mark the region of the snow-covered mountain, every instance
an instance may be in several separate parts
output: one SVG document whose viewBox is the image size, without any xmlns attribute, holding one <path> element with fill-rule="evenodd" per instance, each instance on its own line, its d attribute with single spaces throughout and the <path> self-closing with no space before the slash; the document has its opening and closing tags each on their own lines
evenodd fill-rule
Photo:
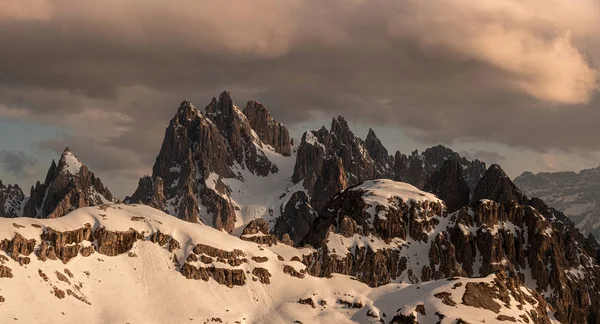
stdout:
<svg viewBox="0 0 600 324">
<path fill-rule="evenodd" d="M 78 208 L 118 202 L 104 185 L 101 180 L 92 173 L 67 147 L 61 155 L 58 164 L 53 160 L 43 183 L 38 182 L 30 189 L 30 196 L 25 196 L 19 186 L 15 185 L 4 186 L 0 180 L 0 217 L 10 217 L 58 218 Z"/>
<path fill-rule="evenodd" d="M 502 271 L 478 278 L 452 278 L 434 281 L 409 283 L 394 283 L 372 288 L 348 276 L 335 273 L 326 277 L 316 277 L 308 274 L 301 260 L 315 251 L 310 248 L 297 249 L 281 243 L 271 245 L 248 242 L 201 224 L 191 224 L 143 205 L 104 205 L 79 209 L 59 219 L 0 219 L 0 312 L 0 318 L 17 323 L 338 323 L 466 323 L 509 321 L 549 323 L 556 321 L 542 296 Z M 394 195 L 406 195 L 406 201 L 434 198 L 407 186 L 378 188 Z"/>
<path fill-rule="evenodd" d="M 485 170 L 484 162 L 466 160 L 448 148 L 437 146 L 427 150 L 422 155 L 415 151 L 409 157 L 398 152 L 391 156 L 372 129 L 364 141 L 354 134 L 343 117 L 333 118 L 330 129 L 309 130 L 305 132 L 298 146 L 293 146 L 287 129 L 273 118 L 267 108 L 255 101 L 248 101 L 242 110 L 234 103 L 229 92 L 225 91 L 210 102 L 203 111 L 186 101 L 182 103 L 167 129 L 163 143 L 154 165 L 152 175 L 140 179 L 137 190 L 126 202 L 147 204 L 184 220 L 199 222 L 237 234 L 253 219 L 261 218 L 267 221 L 271 230 L 281 239 L 288 238 L 297 245 L 308 232 L 324 205 L 340 191 L 367 180 L 385 178 L 407 181 L 421 189 L 433 173 L 447 160 L 456 161 L 461 167 L 470 192 Z"/>
<path fill-rule="evenodd" d="M 275 120 L 262 104 L 249 100 L 243 109 L 236 106 L 227 90 L 201 110 L 184 100 L 169 124 L 151 176 L 144 177 L 126 205 L 111 204 L 110 192 L 67 149 L 58 164 L 53 164 L 44 184 L 37 184 L 24 208 L 25 214 L 59 216 L 81 206 L 60 219 L 0 218 L 0 318 L 17 318 L 36 323 L 45 314 L 59 312 L 65 322 L 138 322 L 310 323 L 325 322 L 346 323 L 491 323 L 507 321 L 526 323 L 600 323 L 600 243 L 580 233 L 563 213 L 548 206 L 542 199 L 526 197 L 497 164 L 487 168 L 482 161 L 468 161 L 446 147 L 438 146 L 408 155 L 388 152 L 371 128 L 364 140 L 354 134 L 342 116 L 333 119 L 330 127 L 305 131 L 298 145 L 294 145 L 285 126 Z M 35 311 L 23 312 L 18 306 L 35 303 Z M 39 295 L 45 289 L 52 293 Z"/>
<path fill-rule="evenodd" d="M 109 203 L 115 203 L 118 201 L 103 184 L 100 179 L 93 174 L 67 147 L 61 155 L 57 165 L 53 160 L 43 184 L 37 181 L 36 186 L 32 186 L 30 194 L 23 208 L 23 216 L 27 217 L 42 218 L 55 218 L 60 217 L 78 208 L 99 205 Z"/>
<path fill-rule="evenodd" d="M 561 172 L 551 173 L 543 172 L 535 174 L 529 172 L 525 172 L 513 180 L 525 194 L 543 199 L 546 203 L 567 215 L 584 234 L 593 234 L 596 238 L 600 238 L 600 167 L 596 168 L 583 170 L 579 173 L 571 172 Z"/>
</svg>

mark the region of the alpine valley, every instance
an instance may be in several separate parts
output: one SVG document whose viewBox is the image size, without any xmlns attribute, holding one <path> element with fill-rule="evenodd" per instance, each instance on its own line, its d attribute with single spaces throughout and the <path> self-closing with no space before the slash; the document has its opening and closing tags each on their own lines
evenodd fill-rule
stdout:
<svg viewBox="0 0 600 324">
<path fill-rule="evenodd" d="M 53 160 L 45 180 L 34 185 L 27 196 L 18 186 L 0 184 L 0 323 L 471 323 L 600 323 L 600 246 L 587 227 L 581 232 L 565 214 L 545 204 L 555 196 L 534 186 L 539 180 L 526 173 L 516 182 L 529 194 L 543 198 L 527 197 L 497 164 L 489 166 L 478 160 L 471 161 L 441 145 L 407 154 L 389 152 L 371 128 L 364 139 L 354 134 L 343 116 L 333 118 L 330 126 L 304 132 L 299 143 L 294 143 L 287 129 L 258 101 L 248 101 L 243 108 L 235 104 L 227 90 L 202 109 L 184 100 L 167 126 L 151 175 L 141 178 L 134 193 L 121 201 L 67 148 L 56 164 Z"/>
</svg>

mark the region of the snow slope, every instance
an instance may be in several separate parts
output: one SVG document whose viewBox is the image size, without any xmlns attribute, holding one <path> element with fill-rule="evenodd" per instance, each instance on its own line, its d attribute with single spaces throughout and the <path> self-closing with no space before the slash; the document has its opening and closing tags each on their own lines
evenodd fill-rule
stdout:
<svg viewBox="0 0 600 324">
<path fill-rule="evenodd" d="M 508 308 L 501 302 L 500 313 L 465 305 L 460 302 L 468 282 L 492 282 L 495 276 L 473 279 L 442 280 L 417 284 L 391 284 L 376 288 L 371 288 L 347 276 L 335 275 L 331 278 L 317 278 L 306 275 L 302 278 L 293 277 L 282 270 L 287 265 L 299 271 L 305 267 L 299 262 L 290 259 L 310 253 L 311 249 L 296 249 L 285 245 L 261 246 L 202 225 L 189 223 L 142 205 L 105 205 L 79 209 L 59 219 L 0 219 L 0 241 L 12 239 L 18 233 L 28 239 L 35 239 L 39 249 L 41 233 L 49 227 L 60 232 L 82 228 L 87 222 L 93 230 L 103 227 L 109 231 L 126 231 L 133 229 L 147 237 L 159 231 L 170 235 L 179 242 L 180 248 L 170 252 L 165 248 L 146 240 L 136 241 L 130 251 L 116 256 L 108 256 L 96 252 L 86 258 L 79 254 L 65 264 L 57 260 L 40 261 L 32 252 L 29 264 L 20 265 L 5 251 L 0 251 L 0 264 L 11 269 L 12 277 L 0 278 L 0 321 L 5 323 L 290 323 L 297 321 L 304 323 L 378 323 L 381 318 L 386 324 L 397 314 L 413 314 L 420 323 L 437 323 L 440 319 L 435 312 L 446 315 L 440 323 L 453 323 L 459 318 L 471 323 L 494 323 L 499 313 L 516 318 L 533 307 L 527 303 L 519 311 L 514 300 Z M 173 262 L 173 253 L 181 266 L 197 244 L 202 244 L 226 251 L 241 250 L 248 261 L 236 266 L 215 262 L 216 267 L 241 269 L 246 272 L 247 279 L 244 285 L 228 287 L 211 278 L 207 281 L 187 279 Z M 254 281 L 252 273 L 257 266 L 266 269 L 272 276 L 269 284 Z M 451 306 L 435 295 L 446 292 L 457 305 Z M 61 298 L 56 297 L 55 290 L 72 292 Z M 297 301 L 311 297 L 315 307 Z M 93 246 L 98 243 L 83 241 L 82 246 Z M 418 305 L 423 305 L 425 316 L 417 311 Z M 267 258 L 266 262 L 259 262 L 259 257 Z M 7 246 L 5 241 L 0 246 Z M 521 288 L 528 295 L 528 290 Z"/>
</svg>

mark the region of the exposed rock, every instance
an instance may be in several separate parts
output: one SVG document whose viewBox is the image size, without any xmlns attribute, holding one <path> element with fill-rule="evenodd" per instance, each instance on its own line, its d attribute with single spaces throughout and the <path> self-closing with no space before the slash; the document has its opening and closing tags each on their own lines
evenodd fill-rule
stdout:
<svg viewBox="0 0 600 324">
<path fill-rule="evenodd" d="M 196 267 L 186 263 L 181 267 L 181 272 L 186 278 L 191 279 L 208 281 L 211 277 L 220 284 L 225 285 L 231 288 L 234 286 L 241 286 L 245 284 L 246 277 L 242 269 L 227 269 L 212 267 Z"/>
<path fill-rule="evenodd" d="M 270 284 L 270 277 L 272 276 L 267 269 L 258 267 L 256 268 L 254 268 L 252 272 L 253 275 L 259 278 L 260 282 L 264 284 Z"/>
<path fill-rule="evenodd" d="M 312 298 L 308 297 L 309 298 L 299 299 L 298 302 L 299 304 L 308 305 L 309 305 L 313 308 L 316 308 L 316 306 Z"/>
<path fill-rule="evenodd" d="M 25 201 L 25 196 L 21 189 L 18 185 L 11 185 L 5 186 L 0 179 L 0 217 L 5 217 L 12 218 L 21 216 L 22 214 Z"/>
<path fill-rule="evenodd" d="M 259 263 L 263 263 L 268 261 L 269 260 L 268 257 L 252 257 L 251 259 L 256 262 Z"/>
<path fill-rule="evenodd" d="M 267 176 L 278 171 L 278 167 L 268 159 L 263 150 L 270 146 L 283 155 L 289 155 L 291 148 L 287 129 L 272 119 L 265 107 L 255 102 L 249 102 L 245 111 L 250 117 L 246 116 L 233 102 L 228 91 L 223 91 L 218 100 L 214 98 L 202 113 L 188 101 L 182 102 L 175 116 L 171 121 L 166 131 L 162 146 L 153 168 L 152 176 L 141 179 L 137 190 L 127 201 L 131 203 L 144 203 L 190 222 L 203 222 L 216 228 L 228 231 L 233 230 L 236 219 L 236 207 L 229 196 L 231 190 L 222 180 L 234 178 L 244 182 L 240 168 L 260 176 Z"/>
<path fill-rule="evenodd" d="M 36 243 L 35 239 L 27 239 L 20 234 L 16 232 L 11 240 L 5 239 L 0 242 L 0 249 L 8 254 L 13 260 L 18 261 L 20 255 L 29 256 L 34 250 Z"/>
<path fill-rule="evenodd" d="M 0 278 L 12 278 L 13 276 L 12 271 L 9 267 L 2 265 L 0 265 Z"/>
<path fill-rule="evenodd" d="M 424 191 L 431 192 L 444 201 L 449 212 L 453 212 L 467 205 L 470 200 L 470 190 L 466 182 L 463 177 L 463 168 L 457 161 L 449 159 L 442 164 L 441 168 L 433 173 L 427 181 L 424 187 Z"/>
<path fill-rule="evenodd" d="M 434 294 L 434 297 L 441 299 L 443 303 L 449 306 L 455 306 L 457 305 L 455 301 L 452 300 L 452 296 L 450 293 L 446 292 L 442 292 Z"/>
<path fill-rule="evenodd" d="M 499 321 L 504 321 L 517 322 L 517 320 L 513 317 L 505 315 L 499 315 L 495 318 Z"/>
<path fill-rule="evenodd" d="M 284 265 L 283 270 L 283 272 L 290 275 L 291 276 L 296 277 L 302 279 L 304 278 L 304 274 L 303 274 L 299 272 L 291 266 L 287 265 Z"/>
<path fill-rule="evenodd" d="M 65 298 L 66 294 L 65 291 L 64 291 L 60 289 L 55 286 L 53 286 L 53 292 L 56 298 L 61 299 Z"/>
<path fill-rule="evenodd" d="M 245 227 L 241 236 L 240 237 L 242 240 L 254 242 L 258 244 L 272 245 L 277 244 L 278 240 L 277 237 L 269 233 L 269 229 L 268 224 L 264 219 L 260 218 L 253 220 Z"/>
<path fill-rule="evenodd" d="M 423 189 L 427 181 L 434 171 L 438 170 L 446 160 L 452 160 L 457 162 L 463 167 L 463 176 L 470 190 L 473 191 L 486 170 L 486 166 L 484 162 L 477 160 L 470 161 L 448 148 L 441 145 L 438 145 L 427 149 L 421 154 L 414 150 L 411 155 L 407 156 L 396 152 L 395 157 L 395 165 L 394 167 L 395 179 L 410 183 L 419 189 Z"/>
<path fill-rule="evenodd" d="M 500 313 L 501 305 L 494 301 L 498 293 L 494 286 L 490 286 L 485 283 L 467 283 L 465 288 L 465 292 L 462 298 L 462 301 L 465 305 L 490 310 L 496 313 Z"/>
<path fill-rule="evenodd" d="M 360 309 L 364 307 L 364 305 L 360 302 L 350 302 L 345 300 L 339 299 L 338 298 L 337 303 L 343 305 L 348 308 Z"/>
<path fill-rule="evenodd" d="M 97 243 L 99 253 L 109 256 L 114 256 L 128 252 L 136 241 L 145 239 L 143 235 L 132 229 L 125 231 L 111 231 L 107 230 L 103 227 L 100 227 L 94 231 L 94 237 Z"/>
<path fill-rule="evenodd" d="M 502 203 L 506 202 L 513 201 L 519 204 L 525 204 L 526 198 L 517 187 L 504 172 L 499 165 L 494 164 L 486 171 L 484 175 L 478 183 L 473 194 L 472 201 L 475 202 L 483 199 L 487 199 Z"/>
<path fill-rule="evenodd" d="M 273 233 L 283 241 L 287 241 L 291 245 L 297 245 L 309 232 L 314 224 L 317 214 L 315 210 L 311 206 L 308 197 L 304 191 L 293 192 L 287 204 L 281 206 L 281 217 L 278 218 L 273 229 Z"/>
<path fill-rule="evenodd" d="M 98 178 L 82 163 L 77 158 L 67 147 L 62 154 L 58 164 L 53 161 L 45 179 L 43 183 L 38 182 L 31 189 L 30 197 L 27 201 L 23 208 L 23 216 L 27 217 L 42 218 L 54 218 L 61 217 L 78 208 L 117 202 L 108 189 L 103 185 L 102 181 Z"/>
<path fill-rule="evenodd" d="M 162 233 L 159 231 L 153 233 L 150 237 L 150 241 L 159 245 L 163 247 L 168 244 L 167 248 L 169 252 L 172 252 L 177 249 L 180 249 L 180 243 L 176 240 L 170 235 Z"/>
<path fill-rule="evenodd" d="M 401 314 L 397 314 L 399 315 L 396 315 L 391 319 L 390 324 L 418 324 L 418 323 L 414 314 L 405 315 Z"/>
<path fill-rule="evenodd" d="M 375 162 L 375 166 L 376 170 L 380 177 L 391 178 L 393 177 L 393 171 L 391 168 L 394 164 L 394 157 L 388 154 L 388 150 L 386 149 L 373 130 L 370 127 L 367 136 L 364 143 L 365 147 L 373 161 Z"/>
<path fill-rule="evenodd" d="M 277 153 L 287 156 L 291 155 L 291 145 L 289 133 L 286 127 L 272 118 L 268 110 L 259 102 L 251 100 L 247 102 L 247 104 L 243 111 L 244 114 L 247 118 L 252 128 L 256 133 L 262 142 L 273 147 Z"/>
</svg>

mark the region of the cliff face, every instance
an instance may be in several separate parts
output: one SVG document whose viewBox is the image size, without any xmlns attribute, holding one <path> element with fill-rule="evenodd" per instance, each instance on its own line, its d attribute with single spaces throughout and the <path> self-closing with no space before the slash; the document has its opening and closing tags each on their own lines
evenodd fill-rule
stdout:
<svg viewBox="0 0 600 324">
<path fill-rule="evenodd" d="M 23 208 L 23 216 L 27 217 L 42 218 L 54 218 L 61 217 L 78 208 L 103 204 L 117 202 L 110 192 L 103 184 L 101 180 L 97 177 L 66 147 L 57 164 L 53 161 L 43 183 L 38 182 L 31 189 L 29 198 Z"/>
<path fill-rule="evenodd" d="M 191 222 L 202 222 L 227 231 L 234 230 L 240 206 L 231 198 L 232 189 L 224 181 L 228 179 L 234 179 L 244 182 L 243 171 L 255 176 L 266 177 L 279 172 L 278 166 L 268 158 L 266 153 L 272 148 L 277 154 L 290 155 L 291 145 L 287 129 L 273 119 L 267 110 L 257 102 L 249 102 L 244 111 L 248 117 L 231 101 L 230 92 L 224 91 L 218 99 L 214 98 L 202 113 L 189 102 L 183 101 L 166 131 L 162 146 L 153 168 L 152 176 L 142 178 L 136 191 L 127 201 L 144 203 Z"/>
</svg>

